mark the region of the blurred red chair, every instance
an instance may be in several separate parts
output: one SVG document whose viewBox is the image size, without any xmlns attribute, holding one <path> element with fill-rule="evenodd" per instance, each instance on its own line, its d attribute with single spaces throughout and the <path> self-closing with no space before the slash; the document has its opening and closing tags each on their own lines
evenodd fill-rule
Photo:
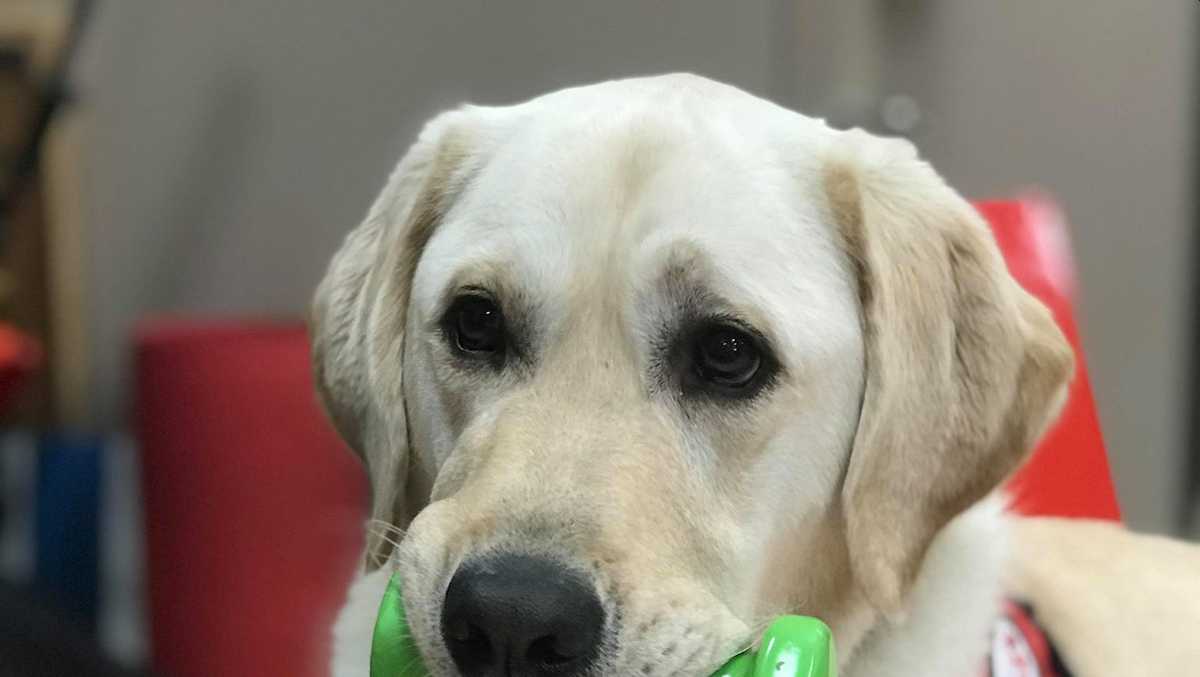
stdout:
<svg viewBox="0 0 1200 677">
<path fill-rule="evenodd" d="M 171 677 L 254 676 L 325 677 L 331 624 L 359 555 L 366 485 L 359 465 L 335 438 L 318 407 L 311 382 L 305 332 L 301 326 L 194 321 L 160 321 L 144 325 L 137 334 L 137 425 L 142 449 L 154 666 Z M 1045 206 L 1032 202 L 990 202 L 980 204 L 1017 279 L 1049 305 L 1078 352 L 1079 367 L 1064 414 L 1011 486 L 1017 509 L 1025 513 L 1118 518 L 1119 514 L 1071 308 L 1072 271 L 1061 224 Z"/>
</svg>

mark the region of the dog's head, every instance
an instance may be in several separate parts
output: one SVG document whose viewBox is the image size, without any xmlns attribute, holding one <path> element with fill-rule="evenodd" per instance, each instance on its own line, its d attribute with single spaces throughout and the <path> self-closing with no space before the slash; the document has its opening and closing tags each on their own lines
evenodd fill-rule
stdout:
<svg viewBox="0 0 1200 677">
<path fill-rule="evenodd" d="M 704 674 L 747 643 L 763 619 L 787 611 L 818 615 L 838 626 L 867 616 L 900 614 L 931 540 L 949 520 L 995 488 L 1016 468 L 1052 416 L 1071 370 L 1071 354 L 1047 311 L 1013 282 L 982 219 L 904 142 L 836 130 L 722 85 L 687 75 L 570 89 L 509 108 L 465 107 L 432 120 L 397 168 L 363 224 L 350 234 L 317 292 L 313 332 L 317 380 L 331 418 L 368 467 L 374 494 L 367 565 L 399 568 L 414 636 L 434 674 Z"/>
</svg>

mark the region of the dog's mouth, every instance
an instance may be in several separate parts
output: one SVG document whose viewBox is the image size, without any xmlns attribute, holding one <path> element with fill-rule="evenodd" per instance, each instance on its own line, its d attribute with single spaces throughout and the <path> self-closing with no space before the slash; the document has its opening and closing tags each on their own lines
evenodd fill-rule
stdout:
<svg viewBox="0 0 1200 677">
<path fill-rule="evenodd" d="M 648 547 L 632 547 L 590 527 L 588 519 L 566 512 L 506 513 L 503 520 L 474 521 L 459 500 L 432 502 L 414 520 L 393 556 L 394 574 L 404 581 L 403 603 L 412 637 L 431 675 L 563 677 L 601 675 L 709 675 L 731 657 L 751 644 L 752 629 L 716 594 L 720 587 L 695 572 L 713 570 Z"/>
<path fill-rule="evenodd" d="M 448 574 L 424 576 L 432 571 L 423 567 L 406 567 L 402 556 L 379 611 L 372 652 L 372 677 L 476 676 L 585 677 L 604 675 L 706 676 L 751 645 L 750 628 L 713 600 L 694 593 L 687 581 L 665 581 L 628 590 L 566 558 L 531 552 L 492 551 L 480 556 L 468 556 Z M 419 673 L 387 667 L 421 665 Z"/>
<path fill-rule="evenodd" d="M 393 645 L 407 636 L 410 648 L 408 663 L 424 658 L 431 676 L 579 677 L 620 674 L 701 676 L 714 674 L 714 670 L 752 645 L 749 628 L 722 609 L 674 595 L 654 600 L 655 609 L 646 608 L 647 601 L 656 596 L 647 591 L 617 602 L 611 592 L 581 569 L 557 559 L 540 555 L 502 553 L 464 560 L 450 578 L 439 606 L 433 610 L 416 599 L 410 600 L 414 628 L 376 627 L 376 642 Z M 397 594 L 395 603 L 403 609 L 404 603 Z"/>
</svg>

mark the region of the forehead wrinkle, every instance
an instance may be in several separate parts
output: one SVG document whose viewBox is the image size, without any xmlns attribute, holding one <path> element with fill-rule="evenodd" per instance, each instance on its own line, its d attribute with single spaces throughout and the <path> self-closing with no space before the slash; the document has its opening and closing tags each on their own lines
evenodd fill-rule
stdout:
<svg viewBox="0 0 1200 677">
<path fill-rule="evenodd" d="M 569 158 L 555 165 L 554 174 L 558 174 L 559 186 L 553 193 L 555 200 L 570 200 L 560 204 L 574 231 L 583 236 L 578 242 L 585 247 L 631 241 L 631 228 L 641 225 L 636 217 L 657 174 L 676 158 L 686 139 L 677 121 L 662 119 L 661 115 L 643 111 L 623 113 L 615 120 L 596 121 L 582 130 L 571 126 L 563 130 L 560 151 Z"/>
<path fill-rule="evenodd" d="M 469 207 L 458 212 L 472 222 L 472 231 L 496 239 L 495 245 L 511 251 L 515 260 L 532 256 L 559 259 L 563 279 L 546 281 L 578 290 L 613 281 L 627 263 L 630 247 L 654 225 L 645 217 L 655 178 L 676 159 L 694 136 L 692 128 L 698 123 L 684 110 L 661 110 L 632 105 L 625 108 L 593 110 L 584 115 L 568 115 L 517 134 L 521 143 L 504 146 L 466 197 Z M 497 223 L 498 214 L 516 215 L 522 223 Z"/>
<path fill-rule="evenodd" d="M 563 133 L 565 139 L 587 138 L 585 146 L 576 141 L 563 145 L 573 149 L 574 161 L 559 165 L 559 187 L 553 205 L 546 207 L 562 219 L 569 236 L 570 275 L 566 287 L 566 300 L 572 329 L 587 325 L 594 328 L 592 339 L 621 344 L 625 320 L 623 310 L 629 299 L 629 278 L 631 254 L 653 225 L 648 223 L 643 208 L 651 195 L 655 177 L 676 155 L 682 141 L 677 126 L 645 111 L 622 115 L 618 121 L 591 121 L 588 136 L 569 129 Z"/>
</svg>

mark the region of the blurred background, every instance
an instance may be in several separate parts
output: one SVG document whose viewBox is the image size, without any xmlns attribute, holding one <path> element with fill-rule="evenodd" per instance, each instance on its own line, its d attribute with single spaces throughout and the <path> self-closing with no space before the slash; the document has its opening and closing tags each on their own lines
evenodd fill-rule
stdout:
<svg viewBox="0 0 1200 677">
<path fill-rule="evenodd" d="M 954 186 L 970 197 L 1053 199 L 1069 224 L 1078 282 L 1074 301 L 1123 516 L 1135 528 L 1195 538 L 1200 523 L 1195 284 L 1200 77 L 1200 3 L 1095 0 L 1085 3 L 847 0 L 521 2 L 354 0 L 123 1 L 0 0 L 0 392 L 6 395 L 0 450 L 0 580 L 55 600 L 120 664 L 138 667 L 182 637 L 158 633 L 147 619 L 146 591 L 189 584 L 177 563 L 147 563 L 145 542 L 199 566 L 233 566 L 226 557 L 201 554 L 195 543 L 237 538 L 247 514 L 222 514 L 216 526 L 195 516 L 210 509 L 211 493 L 172 485 L 174 477 L 201 477 L 220 487 L 235 486 L 240 475 L 217 462 L 282 467 L 277 483 L 329 492 L 318 477 L 292 478 L 305 456 L 245 454 L 244 449 L 279 448 L 274 423 L 312 416 L 300 320 L 324 267 L 425 119 L 460 102 L 508 104 L 560 87 L 616 77 L 681 70 L 714 77 L 837 125 L 911 137 Z M 283 538 L 267 545 L 285 567 L 344 578 L 354 563 L 339 555 L 305 563 L 304 550 Z M 305 408 L 267 410 L 250 396 L 263 381 L 305 392 Z M 345 512 L 312 528 L 335 539 L 355 530 L 356 491 L 328 494 Z M 176 423 L 205 412 L 223 420 L 241 415 L 238 432 L 195 436 Z M 338 448 L 318 419 L 307 437 Z M 337 470 L 353 486 L 358 471 L 347 457 Z M 230 375 L 218 385 L 203 381 L 216 370 Z M 279 623 L 268 616 L 251 616 L 245 623 Z M 236 335 L 242 352 L 225 353 Z"/>
</svg>

